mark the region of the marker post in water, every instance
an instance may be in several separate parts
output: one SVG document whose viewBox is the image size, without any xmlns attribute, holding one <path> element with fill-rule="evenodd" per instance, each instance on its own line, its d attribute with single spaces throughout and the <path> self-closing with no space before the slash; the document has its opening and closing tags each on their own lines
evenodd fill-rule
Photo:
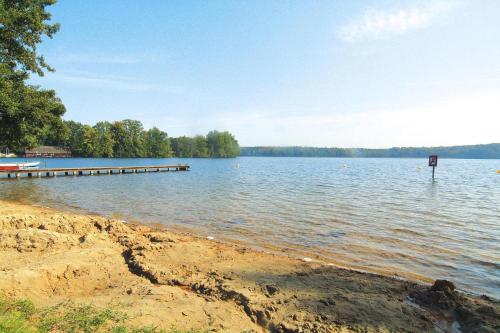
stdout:
<svg viewBox="0 0 500 333">
<path fill-rule="evenodd" d="M 429 167 L 432 167 L 432 177 L 433 181 L 435 177 L 435 169 L 437 165 L 438 161 L 438 156 L 436 155 L 430 155 L 429 158 Z"/>
</svg>

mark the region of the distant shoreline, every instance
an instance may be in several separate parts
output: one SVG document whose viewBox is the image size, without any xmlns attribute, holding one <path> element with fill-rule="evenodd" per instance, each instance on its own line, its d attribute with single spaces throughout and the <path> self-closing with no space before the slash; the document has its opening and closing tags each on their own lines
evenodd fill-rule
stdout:
<svg viewBox="0 0 500 333">
<path fill-rule="evenodd" d="M 340 148 L 289 146 L 268 146 L 240 147 L 240 156 L 245 157 L 255 156 L 258 157 L 328 157 L 351 158 L 426 158 L 430 155 L 437 155 L 441 158 L 470 159 L 500 159 L 500 143 L 493 143 L 489 144 L 470 145 L 454 146 L 424 147 L 399 147 L 376 149 L 378 148 Z"/>
</svg>

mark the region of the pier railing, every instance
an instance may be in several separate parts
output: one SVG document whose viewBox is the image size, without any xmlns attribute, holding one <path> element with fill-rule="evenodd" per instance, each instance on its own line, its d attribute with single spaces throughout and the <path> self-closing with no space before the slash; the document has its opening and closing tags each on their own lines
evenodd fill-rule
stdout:
<svg viewBox="0 0 500 333">
<path fill-rule="evenodd" d="M 33 177 L 45 177 L 68 176 L 101 175 L 123 174 L 130 173 L 164 172 L 179 171 L 189 171 L 190 166 L 187 164 L 178 164 L 176 165 L 158 165 L 136 166 L 119 166 L 97 167 L 62 168 L 48 168 L 36 169 L 14 170 L 0 170 L 0 178 L 10 178 Z"/>
</svg>

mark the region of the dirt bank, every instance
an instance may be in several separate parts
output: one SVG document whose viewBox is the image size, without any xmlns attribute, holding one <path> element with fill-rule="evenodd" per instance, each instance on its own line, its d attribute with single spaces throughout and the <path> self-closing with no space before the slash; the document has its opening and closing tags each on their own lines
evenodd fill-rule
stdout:
<svg viewBox="0 0 500 333">
<path fill-rule="evenodd" d="M 500 329 L 500 304 L 496 301 L 483 296 L 477 298 L 457 293 L 450 285 L 441 283 L 433 288 L 387 277 L 357 272 L 255 251 L 243 247 L 139 225 L 132 225 L 98 216 L 81 215 L 8 202 L 0 202 L 0 292 L 13 297 L 28 297 L 40 305 L 50 305 L 70 299 L 76 302 L 91 303 L 98 306 L 117 305 L 129 314 L 131 324 L 200 329 L 226 332 L 438 332 L 454 321 L 459 322 L 463 331 L 494 332 Z"/>
</svg>

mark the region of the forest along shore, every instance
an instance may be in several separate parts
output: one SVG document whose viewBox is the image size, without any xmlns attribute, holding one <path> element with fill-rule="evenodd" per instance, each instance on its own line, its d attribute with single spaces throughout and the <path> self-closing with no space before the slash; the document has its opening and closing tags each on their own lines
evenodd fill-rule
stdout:
<svg viewBox="0 0 500 333">
<path fill-rule="evenodd" d="M 458 293 L 450 282 L 437 281 L 433 287 L 376 275 L 363 273 L 251 250 L 239 245 L 221 243 L 216 241 L 141 225 L 135 225 L 99 216 L 83 215 L 0 200 L 0 293 L 7 297 L 30 299 L 40 306 L 48 306 L 69 300 L 81 304 L 93 304 L 99 307 L 119 304 L 127 313 L 129 325 L 153 325 L 166 328 L 174 326 L 180 329 L 208 329 L 221 332 L 391 332 L 439 332 L 459 325 L 462 332 L 497 332 L 500 328 L 500 302 L 486 296 L 476 297 Z"/>
</svg>

